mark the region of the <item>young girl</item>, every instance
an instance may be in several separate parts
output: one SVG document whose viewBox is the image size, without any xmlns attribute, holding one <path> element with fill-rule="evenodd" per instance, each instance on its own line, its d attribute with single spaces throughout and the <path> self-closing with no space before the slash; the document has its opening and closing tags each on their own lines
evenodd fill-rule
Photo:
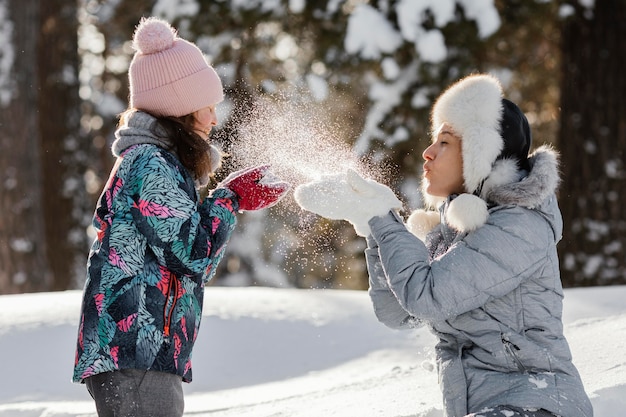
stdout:
<svg viewBox="0 0 626 417">
<path fill-rule="evenodd" d="M 220 165 L 220 152 L 209 143 L 208 135 L 217 122 L 215 107 L 223 98 L 221 81 L 196 45 L 180 38 L 167 22 L 152 17 L 140 21 L 133 38 L 136 53 L 129 68 L 130 108 L 122 115 L 113 148 L 117 160 L 96 208 L 93 224 L 98 234 L 89 254 L 87 279 L 84 291 L 73 380 L 85 384 L 95 401 L 99 416 L 182 416 L 184 406 L 182 383 L 192 380 L 191 355 L 200 325 L 204 287 L 214 274 L 234 227 L 238 211 L 263 209 L 277 203 L 289 189 L 288 184 L 274 180 L 265 166 L 232 173 L 201 202 L 197 188 L 206 187 L 210 174 Z"/>
<path fill-rule="evenodd" d="M 562 330 L 562 290 L 556 246 L 561 237 L 562 221 L 555 194 L 559 180 L 557 156 L 549 147 L 541 147 L 528 157 L 532 135 L 526 118 L 516 105 L 503 98 L 500 83 L 489 75 L 474 75 L 461 80 L 444 92 L 435 103 L 432 114 L 433 142 L 424 152 L 423 187 L 428 199 L 439 208 L 435 211 L 418 210 L 410 216 L 406 226 L 395 211 L 403 206 L 389 188 L 351 172 L 330 176 L 296 188 L 296 199 L 303 208 L 329 218 L 350 220 L 359 235 L 367 237 L 366 257 L 370 280 L 370 294 L 378 320 L 393 328 L 408 328 L 424 322 L 439 339 L 435 349 L 446 417 L 591 417 L 593 412 Z"/>
</svg>

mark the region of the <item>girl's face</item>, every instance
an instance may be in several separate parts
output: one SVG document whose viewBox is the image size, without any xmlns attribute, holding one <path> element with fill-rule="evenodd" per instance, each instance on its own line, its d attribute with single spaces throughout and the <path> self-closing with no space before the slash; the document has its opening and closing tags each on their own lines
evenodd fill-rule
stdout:
<svg viewBox="0 0 626 417">
<path fill-rule="evenodd" d="M 447 123 L 443 123 L 437 132 L 433 142 L 422 154 L 425 161 L 423 168 L 423 177 L 427 181 L 426 188 L 426 192 L 431 195 L 438 197 L 447 197 L 452 194 L 464 193 L 463 167 L 461 139 Z"/>
<path fill-rule="evenodd" d="M 216 105 L 210 105 L 199 110 L 194 113 L 195 122 L 194 123 L 196 130 L 203 133 L 208 137 L 212 127 L 217 125 L 218 121 L 216 113 Z"/>
</svg>

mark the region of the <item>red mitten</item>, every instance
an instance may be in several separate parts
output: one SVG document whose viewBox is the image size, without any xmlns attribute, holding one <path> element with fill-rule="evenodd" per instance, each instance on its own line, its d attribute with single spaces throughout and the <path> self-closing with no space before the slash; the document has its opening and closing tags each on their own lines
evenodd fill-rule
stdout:
<svg viewBox="0 0 626 417">
<path fill-rule="evenodd" d="M 290 187 L 288 183 L 277 179 L 269 171 L 269 165 L 264 165 L 259 167 L 249 168 L 234 172 L 221 182 L 219 186 L 229 189 L 235 193 L 238 198 L 240 211 L 248 211 L 257 210 L 270 207 L 274 205 L 286 194 Z"/>
</svg>

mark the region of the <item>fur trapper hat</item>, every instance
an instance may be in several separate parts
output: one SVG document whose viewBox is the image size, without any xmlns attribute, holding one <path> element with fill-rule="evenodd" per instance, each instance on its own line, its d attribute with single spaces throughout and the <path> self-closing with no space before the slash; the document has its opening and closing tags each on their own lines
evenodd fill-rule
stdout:
<svg viewBox="0 0 626 417">
<path fill-rule="evenodd" d="M 520 180 L 530 169 L 528 155 L 532 140 L 531 132 L 527 119 L 516 105 L 503 97 L 501 84 L 494 76 L 483 74 L 467 76 L 452 85 L 440 95 L 434 104 L 431 116 L 433 136 L 443 123 L 448 123 L 461 138 L 461 143 L 463 162 L 463 173 L 465 192 L 453 199 L 446 213 L 447 224 L 460 231 L 471 231 L 485 223 L 488 215 L 487 201 L 489 192 L 496 187 Z M 437 198 L 425 195 L 427 202 L 434 207 Z"/>
<path fill-rule="evenodd" d="M 502 88 L 499 81 L 491 75 L 481 74 L 466 77 L 455 83 L 439 96 L 433 107 L 431 118 L 434 133 L 444 122 L 450 124 L 455 133 L 462 137 L 463 170 L 466 192 L 473 194 L 481 191 L 482 184 L 492 172 L 496 161 L 500 159 L 513 159 L 520 168 L 528 170 L 527 158 L 532 139 L 527 119 L 516 105 L 502 96 Z"/>
</svg>

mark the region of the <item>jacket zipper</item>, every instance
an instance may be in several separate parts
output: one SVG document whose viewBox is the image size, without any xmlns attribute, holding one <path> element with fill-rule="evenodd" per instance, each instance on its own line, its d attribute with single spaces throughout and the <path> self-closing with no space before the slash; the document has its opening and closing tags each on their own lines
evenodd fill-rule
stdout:
<svg viewBox="0 0 626 417">
<path fill-rule="evenodd" d="M 519 351 L 521 349 L 513 343 L 502 333 L 501 339 L 506 351 L 509 355 L 513 359 L 517 366 L 520 371 L 525 373 L 528 371 L 521 361 L 517 355 L 515 351 Z"/>
<path fill-rule="evenodd" d="M 171 277 L 168 288 L 168 299 L 164 308 L 164 333 L 165 337 L 170 337 L 170 329 L 172 317 L 173 316 L 178 296 L 178 281 L 173 275 Z M 169 298 L 171 296 L 171 301 Z"/>
</svg>

